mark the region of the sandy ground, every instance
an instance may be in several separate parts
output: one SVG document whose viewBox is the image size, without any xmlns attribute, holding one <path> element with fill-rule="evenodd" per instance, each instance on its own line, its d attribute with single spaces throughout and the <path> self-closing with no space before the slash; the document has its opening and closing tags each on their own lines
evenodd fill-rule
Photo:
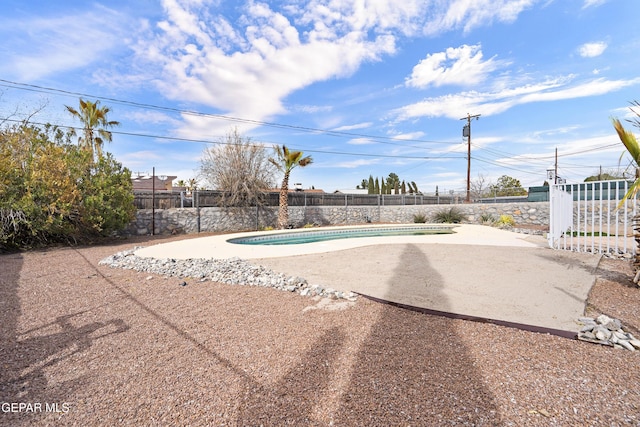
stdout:
<svg viewBox="0 0 640 427">
<path fill-rule="evenodd" d="M 545 239 L 484 226 L 465 224 L 454 227 L 454 234 L 440 234 L 421 236 L 394 236 L 342 239 L 307 244 L 285 245 L 240 245 L 227 242 L 231 235 L 221 235 L 177 241 L 147 247 L 136 252 L 140 256 L 163 258 L 225 258 L 237 256 L 289 275 L 305 277 L 310 283 L 345 291 L 351 291 L 394 302 L 439 311 L 575 332 L 581 327 L 575 322 L 584 312 L 587 296 L 595 278 L 594 273 L 601 257 L 589 254 L 550 250 Z M 300 232 L 300 229 L 258 233 L 240 233 L 239 236 Z M 359 227 L 342 227 L 341 230 Z"/>
<path fill-rule="evenodd" d="M 590 254 L 555 251 L 550 249 L 497 246 L 440 244 L 393 244 L 361 247 L 342 251 L 280 258 L 257 259 L 252 261 L 283 273 L 305 277 L 310 283 L 345 291 L 351 291 L 399 303 L 441 311 L 576 332 L 580 329 L 575 319 L 583 315 L 588 294 L 595 280 L 595 273 L 600 257 Z"/>
</svg>

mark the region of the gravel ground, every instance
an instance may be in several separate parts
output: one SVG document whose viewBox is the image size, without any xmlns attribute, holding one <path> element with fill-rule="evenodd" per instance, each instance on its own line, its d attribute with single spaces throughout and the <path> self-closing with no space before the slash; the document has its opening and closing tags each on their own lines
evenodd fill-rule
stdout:
<svg viewBox="0 0 640 427">
<path fill-rule="evenodd" d="M 263 287 L 238 286 L 187 280 L 188 286 L 179 286 L 182 280 L 98 265 L 98 261 L 116 252 L 160 241 L 148 238 L 92 247 L 55 249 L 0 256 L 0 364 L 0 425 L 15 426 L 48 425 L 102 426 L 106 425 L 327 426 L 451 425 L 532 426 L 575 425 L 640 426 L 640 353 L 491 325 L 430 316 L 383 305 L 361 298 L 347 306 Z M 635 334 L 640 336 L 640 290 L 632 285 L 628 262 L 603 259 L 596 284 L 590 294 L 587 315 L 605 314 L 619 319 Z"/>
</svg>

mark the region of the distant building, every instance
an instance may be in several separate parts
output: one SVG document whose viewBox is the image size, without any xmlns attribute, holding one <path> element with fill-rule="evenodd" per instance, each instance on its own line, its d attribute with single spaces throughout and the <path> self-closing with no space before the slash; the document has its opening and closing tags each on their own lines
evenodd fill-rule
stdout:
<svg viewBox="0 0 640 427">
<path fill-rule="evenodd" d="M 173 187 L 173 180 L 177 178 L 177 176 L 157 176 L 153 177 L 149 176 L 140 176 L 132 177 L 133 190 L 141 192 L 148 191 L 153 191 L 155 187 L 155 191 L 162 192 L 169 191 L 167 192 L 180 191 L 184 188 Z M 155 185 L 154 184 L 154 178 L 155 180 Z"/>
<path fill-rule="evenodd" d="M 369 190 L 365 189 L 358 189 L 350 188 L 348 189 L 339 189 L 334 191 L 334 193 L 348 194 L 363 195 L 367 195 Z"/>
<path fill-rule="evenodd" d="M 291 193 L 300 192 L 307 193 L 320 194 L 324 194 L 325 190 L 312 188 L 313 189 L 292 188 L 288 188 L 288 192 Z M 280 192 L 280 188 L 273 188 L 275 189 L 271 189 L 267 190 L 267 192 L 272 193 L 278 193 Z"/>
</svg>

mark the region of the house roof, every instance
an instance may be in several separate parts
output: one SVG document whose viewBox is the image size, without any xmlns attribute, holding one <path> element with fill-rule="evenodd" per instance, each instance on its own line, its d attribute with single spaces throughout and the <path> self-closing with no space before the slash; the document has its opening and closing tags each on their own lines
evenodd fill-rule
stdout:
<svg viewBox="0 0 640 427">
<path fill-rule="evenodd" d="M 154 181 L 153 177 L 149 176 L 142 176 L 140 177 L 132 177 L 133 190 L 144 191 L 152 191 L 154 188 Z M 166 176 L 164 180 L 160 180 L 159 176 L 155 176 L 155 191 L 173 191 L 173 180 L 177 178 L 177 176 Z"/>
</svg>

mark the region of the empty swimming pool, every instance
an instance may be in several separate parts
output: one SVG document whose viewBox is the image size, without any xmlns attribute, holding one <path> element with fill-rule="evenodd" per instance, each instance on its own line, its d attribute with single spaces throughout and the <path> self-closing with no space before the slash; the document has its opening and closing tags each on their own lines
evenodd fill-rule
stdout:
<svg viewBox="0 0 640 427">
<path fill-rule="evenodd" d="M 416 225 L 414 226 L 393 226 L 364 228 L 342 229 L 316 230 L 309 230 L 277 233 L 273 233 L 266 235 L 259 234 L 230 239 L 226 242 L 237 244 L 252 245 L 289 245 L 318 242 L 330 240 L 353 238 L 391 236 L 416 235 L 443 234 L 453 234 L 452 225 Z"/>
</svg>

